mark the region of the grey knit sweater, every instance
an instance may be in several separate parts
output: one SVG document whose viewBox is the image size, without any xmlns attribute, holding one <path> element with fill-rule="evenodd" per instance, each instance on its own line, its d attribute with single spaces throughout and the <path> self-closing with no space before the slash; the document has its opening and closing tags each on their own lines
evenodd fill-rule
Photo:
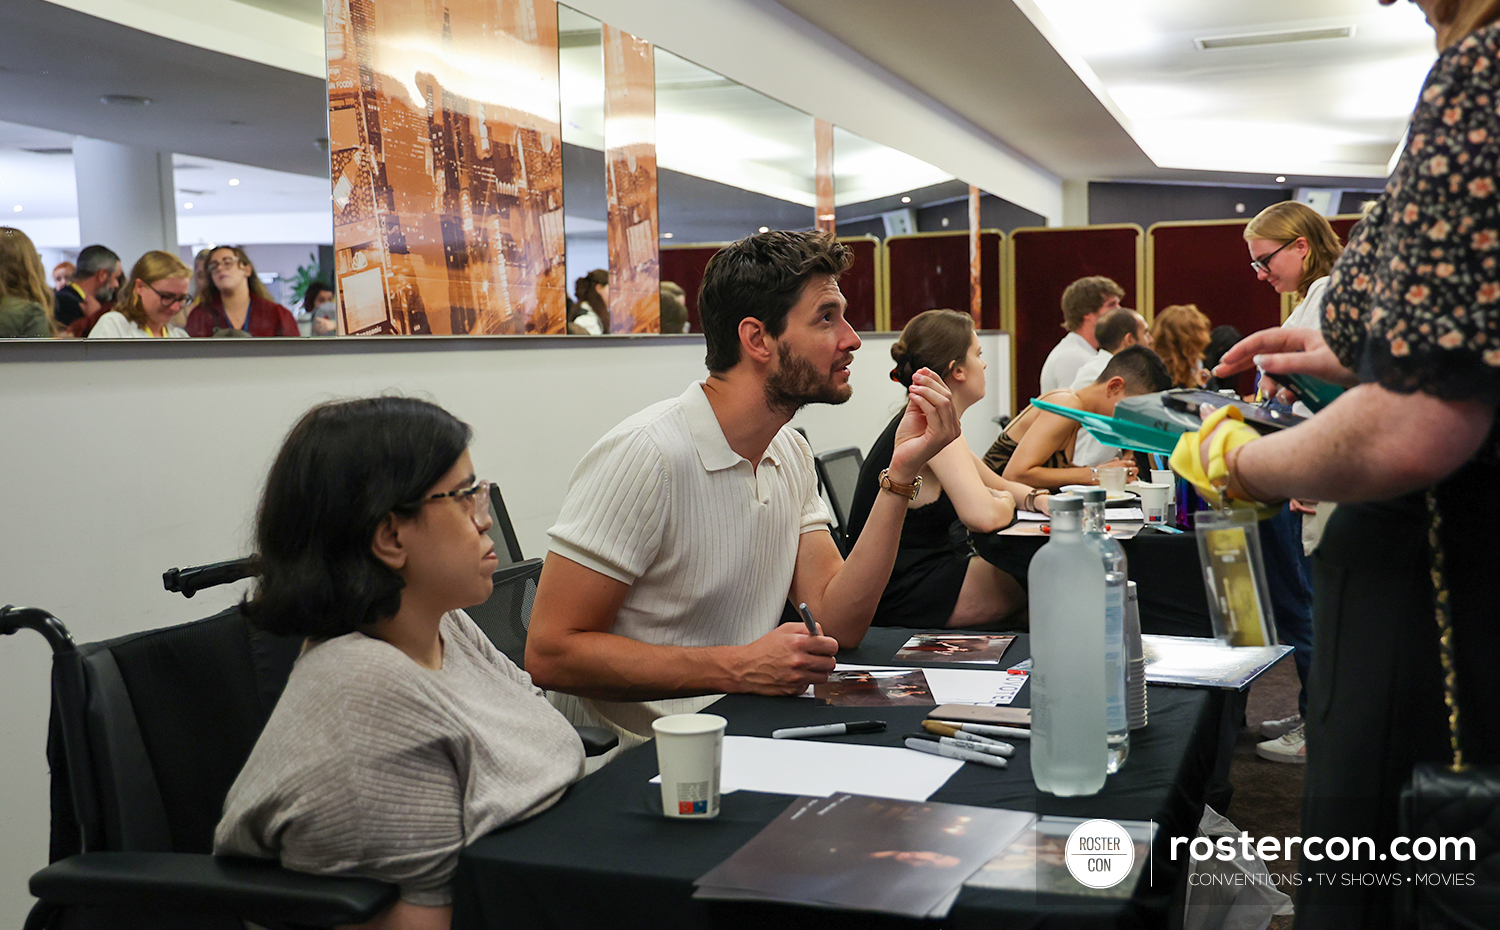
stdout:
<svg viewBox="0 0 1500 930">
<path fill-rule="evenodd" d="M 457 611 L 442 618 L 443 668 L 426 670 L 391 645 L 355 632 L 313 646 L 298 659 L 285 691 L 226 800 L 224 815 L 216 830 L 215 853 L 278 858 L 287 868 L 314 873 L 371 877 L 399 884 L 404 901 L 432 906 L 450 903 L 450 884 L 460 850 L 489 831 L 547 809 L 583 771 L 583 749 L 575 731 L 531 683 L 529 676 L 498 652 L 467 616 Z"/>
</svg>

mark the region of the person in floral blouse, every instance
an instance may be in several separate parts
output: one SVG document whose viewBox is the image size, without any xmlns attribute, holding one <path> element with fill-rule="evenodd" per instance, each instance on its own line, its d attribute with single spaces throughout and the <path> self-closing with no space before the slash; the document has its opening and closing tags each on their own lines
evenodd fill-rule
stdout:
<svg viewBox="0 0 1500 930">
<path fill-rule="evenodd" d="M 1440 54 L 1419 95 L 1405 151 L 1379 202 L 1351 233 L 1347 248 L 1331 273 L 1319 332 L 1281 327 L 1253 334 L 1228 352 L 1214 373 L 1223 378 L 1256 365 L 1269 376 L 1303 372 L 1350 388 L 1305 425 L 1253 439 L 1243 424 L 1215 419 L 1177 449 L 1211 492 L 1262 504 L 1294 497 L 1340 502 L 1314 555 L 1315 637 L 1307 719 L 1307 773 L 1302 813 L 1304 837 L 1371 837 L 1380 853 L 1398 833 L 1397 803 L 1415 763 L 1452 761 L 1435 617 L 1434 566 L 1439 567 L 1451 607 L 1462 747 L 1468 764 L 1500 763 L 1500 693 L 1491 680 L 1500 658 L 1500 546 L 1500 451 L 1494 414 L 1500 398 L 1500 207 L 1496 186 L 1500 141 L 1500 0 L 1416 0 L 1436 32 Z M 1401 918 L 1394 887 L 1325 880 L 1355 871 L 1393 871 L 1388 864 L 1304 861 L 1297 903 L 1297 928 L 1395 927 Z"/>
</svg>

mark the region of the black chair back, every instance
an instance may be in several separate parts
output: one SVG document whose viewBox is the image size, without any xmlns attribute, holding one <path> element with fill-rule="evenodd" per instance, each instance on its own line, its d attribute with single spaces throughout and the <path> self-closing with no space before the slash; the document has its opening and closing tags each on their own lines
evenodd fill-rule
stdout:
<svg viewBox="0 0 1500 930">
<path fill-rule="evenodd" d="M 863 454 L 858 447 L 844 447 L 815 454 L 815 464 L 819 478 L 832 506 L 835 523 L 835 538 L 844 554 L 848 552 L 847 535 L 850 510 L 858 483 L 859 474 L 863 464 Z"/>
<path fill-rule="evenodd" d="M 543 560 L 531 559 L 499 568 L 493 575 L 494 589 L 490 597 L 482 604 L 469 608 L 466 612 L 497 648 L 519 667 L 524 668 L 524 655 L 527 632 Z"/>
<path fill-rule="evenodd" d="M 522 562 L 524 558 L 521 548 L 498 485 L 492 483 L 490 487 L 491 511 L 492 525 L 488 533 L 495 544 L 496 552 L 500 559 L 502 566 Z"/>
</svg>

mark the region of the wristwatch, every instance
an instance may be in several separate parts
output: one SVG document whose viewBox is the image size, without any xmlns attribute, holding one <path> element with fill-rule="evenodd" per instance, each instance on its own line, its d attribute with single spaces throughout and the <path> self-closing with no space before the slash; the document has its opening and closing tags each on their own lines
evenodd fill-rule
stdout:
<svg viewBox="0 0 1500 930">
<path fill-rule="evenodd" d="M 889 468 L 882 470 L 879 476 L 879 485 L 881 489 L 886 490 L 910 500 L 914 500 L 917 496 L 922 485 L 922 478 L 919 474 L 911 484 L 899 484 L 891 480 L 889 476 Z"/>
</svg>

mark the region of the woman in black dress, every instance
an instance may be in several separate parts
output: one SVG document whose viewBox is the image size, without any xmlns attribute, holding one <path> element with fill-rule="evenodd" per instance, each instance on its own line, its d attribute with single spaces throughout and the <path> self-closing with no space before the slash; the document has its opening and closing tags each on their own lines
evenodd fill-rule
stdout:
<svg viewBox="0 0 1500 930">
<path fill-rule="evenodd" d="M 872 622 L 877 625 L 920 627 L 961 627 L 992 626 L 1022 613 L 1026 599 L 1023 587 L 1012 577 L 972 553 L 965 530 L 987 534 L 1011 524 L 1018 508 L 1046 511 L 1047 493 L 1003 478 L 985 466 L 960 436 L 934 456 L 922 470 L 920 493 L 909 505 L 894 568 Z M 930 310 L 916 316 L 890 350 L 896 365 L 891 378 L 909 388 L 913 374 L 924 367 L 941 374 L 951 393 L 957 415 L 985 396 L 985 364 L 970 316 L 950 310 Z M 879 490 L 879 474 L 890 465 L 895 432 L 903 414 L 898 414 L 873 444 L 863 464 L 850 513 L 850 544 L 857 538 Z"/>
<path fill-rule="evenodd" d="M 1222 425 L 1195 447 L 1179 446 L 1178 455 L 1202 464 L 1232 498 L 1267 501 L 1296 497 L 1340 502 L 1314 555 L 1314 651 L 1307 719 L 1307 773 L 1303 806 L 1303 836 L 1371 838 L 1380 854 L 1398 834 L 1397 800 L 1416 762 L 1451 762 L 1432 569 L 1441 565 L 1452 621 L 1462 747 L 1468 764 L 1500 763 L 1500 693 L 1490 681 L 1500 657 L 1500 571 L 1496 570 L 1495 528 L 1500 525 L 1500 439 L 1494 425 L 1500 390 L 1500 192 L 1496 186 L 1500 157 L 1500 26 L 1497 0 L 1417 0 L 1437 33 L 1440 55 L 1424 84 L 1401 160 L 1379 202 L 1354 230 L 1330 277 L 1319 333 L 1284 327 L 1255 334 L 1228 352 L 1216 372 L 1222 377 L 1258 364 L 1271 377 L 1295 371 L 1352 386 L 1308 423 L 1250 442 L 1239 426 Z M 1297 927 L 1393 927 L 1401 920 L 1392 886 L 1338 880 L 1351 873 L 1392 870 L 1393 863 L 1324 862 L 1304 862 L 1297 906 Z"/>
</svg>

